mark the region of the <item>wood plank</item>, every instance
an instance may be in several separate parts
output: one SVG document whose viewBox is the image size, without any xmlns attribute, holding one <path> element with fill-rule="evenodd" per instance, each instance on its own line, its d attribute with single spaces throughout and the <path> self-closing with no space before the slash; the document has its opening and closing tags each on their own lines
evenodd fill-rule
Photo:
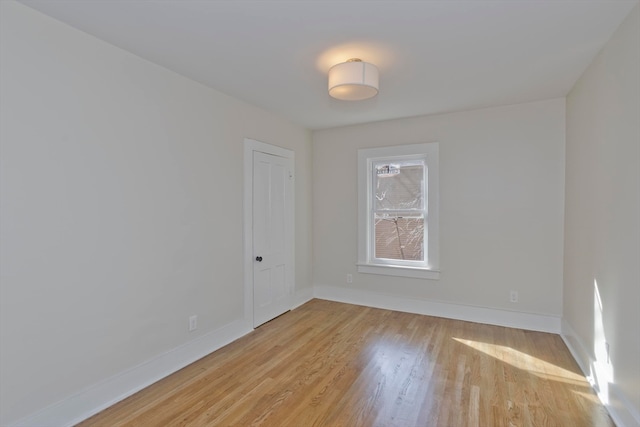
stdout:
<svg viewBox="0 0 640 427">
<path fill-rule="evenodd" d="M 320 300 L 312 301 L 262 326 L 251 333 L 83 422 L 78 426 L 401 426 L 615 426 L 558 335 L 528 331 L 390 311 Z"/>
</svg>

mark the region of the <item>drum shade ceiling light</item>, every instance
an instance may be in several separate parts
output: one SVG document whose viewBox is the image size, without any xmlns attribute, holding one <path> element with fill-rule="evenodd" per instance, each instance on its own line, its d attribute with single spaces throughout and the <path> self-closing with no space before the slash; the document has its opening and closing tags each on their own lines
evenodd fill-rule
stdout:
<svg viewBox="0 0 640 427">
<path fill-rule="evenodd" d="M 379 74 L 377 67 L 372 64 L 364 62 L 360 59 L 356 58 L 352 58 L 346 62 L 335 65 L 329 70 L 328 77 L 328 90 L 331 97 L 341 100 L 357 101 L 367 99 L 373 97 L 378 94 Z"/>
</svg>

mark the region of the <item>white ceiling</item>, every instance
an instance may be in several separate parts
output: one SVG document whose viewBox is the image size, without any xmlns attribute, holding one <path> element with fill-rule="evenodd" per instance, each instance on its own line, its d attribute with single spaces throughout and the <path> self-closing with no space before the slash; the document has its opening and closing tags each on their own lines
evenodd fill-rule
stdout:
<svg viewBox="0 0 640 427">
<path fill-rule="evenodd" d="M 312 1 L 102 0 L 24 0 L 23 3 L 70 25 L 215 89 L 278 114 L 310 129 L 316 129 L 396 118 L 446 112 L 565 96 L 581 74 L 638 0 L 615 0 L 387 1 Z M 371 100 L 355 102 L 333 100 L 328 96 L 326 74 L 330 66 L 353 57 L 376 64 L 380 70 L 380 94 Z"/>
</svg>

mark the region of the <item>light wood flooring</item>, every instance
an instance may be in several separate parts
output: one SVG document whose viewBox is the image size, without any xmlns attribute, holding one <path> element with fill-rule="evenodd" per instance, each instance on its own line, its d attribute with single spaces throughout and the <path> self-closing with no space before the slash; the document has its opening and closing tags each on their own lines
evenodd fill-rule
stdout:
<svg viewBox="0 0 640 427">
<path fill-rule="evenodd" d="M 277 426 L 307 427 L 318 426 L 581 426 L 614 426 L 559 336 L 555 335 L 371 308 L 313 299 L 304 305 L 273 320 L 240 339 L 83 422 L 81 426 Z"/>
</svg>

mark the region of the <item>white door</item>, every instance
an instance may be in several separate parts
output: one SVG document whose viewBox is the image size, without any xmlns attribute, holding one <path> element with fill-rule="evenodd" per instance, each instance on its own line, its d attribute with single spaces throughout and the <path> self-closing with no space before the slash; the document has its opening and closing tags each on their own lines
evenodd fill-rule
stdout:
<svg viewBox="0 0 640 427">
<path fill-rule="evenodd" d="M 254 151 L 253 156 L 253 211 L 252 215 L 253 241 L 253 310 L 254 328 L 289 310 L 292 304 L 293 268 L 293 159 Z"/>
</svg>

